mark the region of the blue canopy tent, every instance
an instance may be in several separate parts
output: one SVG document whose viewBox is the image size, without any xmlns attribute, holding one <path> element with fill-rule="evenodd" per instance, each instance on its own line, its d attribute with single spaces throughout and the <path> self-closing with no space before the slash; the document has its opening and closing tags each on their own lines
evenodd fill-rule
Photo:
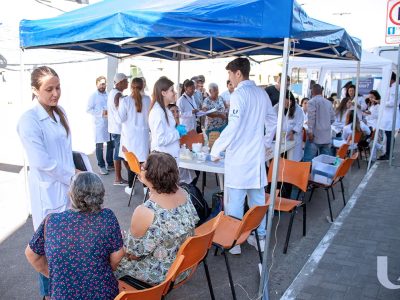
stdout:
<svg viewBox="0 0 400 300">
<path fill-rule="evenodd" d="M 360 59 L 362 47 L 342 28 L 310 18 L 298 4 L 292 0 L 281 1 L 263 0 L 236 0 L 232 1 L 210 0 L 196 0 L 176 1 L 147 0 L 141 1 L 121 0 L 117 1 L 106 0 L 77 10 L 65 13 L 55 18 L 39 20 L 22 20 L 20 24 L 20 45 L 22 49 L 45 48 L 71 50 L 96 51 L 121 58 L 129 56 L 143 55 L 174 60 L 226 57 L 239 54 L 252 55 L 266 54 L 281 55 L 283 50 L 283 38 L 290 38 L 295 42 L 294 55 Z"/>
<path fill-rule="evenodd" d="M 287 65 L 289 50 L 293 56 L 310 56 L 327 58 L 361 60 L 361 46 L 359 41 L 353 38 L 342 28 L 309 17 L 295 0 L 173 0 L 169 1 L 155 0 L 134 1 L 130 0 L 105 0 L 95 4 L 48 19 L 38 20 L 22 20 L 20 24 L 20 45 L 22 49 L 46 48 L 51 49 L 94 51 L 122 59 L 137 56 L 149 56 L 176 61 L 230 57 L 237 55 L 245 55 L 254 60 L 254 55 L 283 55 L 283 64 L 277 132 L 282 130 L 284 99 L 286 84 Z M 267 260 L 270 232 L 274 212 L 275 193 L 271 193 L 271 200 L 267 228 L 267 234 L 259 292 L 263 299 L 268 299 L 268 275 Z M 279 160 L 275 158 L 273 167 L 274 173 L 271 185 L 271 191 L 276 190 L 278 164 Z M 274 151 L 274 157 L 279 157 L 282 136 L 278 133 Z"/>
</svg>

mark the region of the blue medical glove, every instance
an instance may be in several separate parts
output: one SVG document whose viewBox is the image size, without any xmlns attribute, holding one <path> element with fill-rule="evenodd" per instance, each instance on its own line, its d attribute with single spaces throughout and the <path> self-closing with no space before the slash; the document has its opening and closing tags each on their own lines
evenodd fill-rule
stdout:
<svg viewBox="0 0 400 300">
<path fill-rule="evenodd" d="M 187 135 L 187 130 L 185 125 L 181 125 L 181 124 L 176 127 L 177 131 L 178 130 L 180 137 L 181 137 L 185 135 Z"/>
</svg>

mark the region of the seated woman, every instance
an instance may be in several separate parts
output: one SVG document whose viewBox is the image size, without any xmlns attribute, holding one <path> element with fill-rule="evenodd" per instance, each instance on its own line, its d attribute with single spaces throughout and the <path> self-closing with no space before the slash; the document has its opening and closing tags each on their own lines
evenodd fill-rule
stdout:
<svg viewBox="0 0 400 300">
<path fill-rule="evenodd" d="M 143 204 L 138 206 L 133 213 L 130 228 L 124 242 L 127 254 L 122 260 L 115 274 L 117 278 L 128 275 L 150 284 L 158 284 L 164 280 L 167 272 L 175 258 L 179 248 L 186 239 L 194 234 L 195 225 L 199 219 L 196 211 L 187 193 L 178 186 L 179 173 L 176 161 L 170 154 L 153 151 L 143 165 L 139 179 L 150 188 L 150 198 Z"/>
<path fill-rule="evenodd" d="M 207 115 L 206 120 L 206 124 L 205 126 L 207 137 L 211 131 L 216 131 L 221 132 L 227 126 L 228 118 L 225 105 L 223 99 L 219 94 L 218 84 L 213 83 L 209 83 L 209 97 L 203 100 L 202 109 L 203 111 L 207 111 L 213 109 L 217 110 L 216 111 Z"/>
<path fill-rule="evenodd" d="M 338 107 L 336 108 L 335 113 L 335 120 L 331 127 L 333 132 L 336 136 L 336 137 L 340 137 L 342 134 L 343 128 L 345 125 L 347 112 L 351 109 L 352 105 L 351 99 L 349 98 L 345 98 L 343 99 L 342 99 Z"/>
<path fill-rule="evenodd" d="M 346 122 L 346 124 L 343 129 L 342 139 L 347 142 L 351 142 L 353 129 L 353 122 L 354 114 L 352 110 L 347 113 Z M 370 129 L 364 122 L 359 120 L 357 116 L 356 117 L 356 125 L 355 123 L 356 132 L 360 132 L 363 134 L 359 143 L 361 143 L 366 140 L 371 133 Z M 356 145 L 351 145 L 350 148 L 355 149 L 356 149 Z"/>
<path fill-rule="evenodd" d="M 111 210 L 102 208 L 105 191 L 103 183 L 98 175 L 90 172 L 82 172 L 73 177 L 69 192 L 72 204 L 72 209 L 59 213 L 50 214 L 40 225 L 26 249 L 25 253 L 29 262 L 37 271 L 50 278 L 50 293 L 51 299 L 114 299 L 118 293 L 118 283 L 113 273 L 124 254 L 123 243 L 119 223 Z"/>
</svg>

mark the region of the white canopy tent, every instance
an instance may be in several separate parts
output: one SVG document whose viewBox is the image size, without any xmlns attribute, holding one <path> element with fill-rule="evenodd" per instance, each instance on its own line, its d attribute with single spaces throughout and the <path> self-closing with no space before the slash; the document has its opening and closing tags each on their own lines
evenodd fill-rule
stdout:
<svg viewBox="0 0 400 300">
<path fill-rule="evenodd" d="M 347 61 L 331 59 L 306 58 L 302 57 L 292 57 L 289 61 L 289 74 L 291 74 L 293 69 L 299 68 L 311 70 L 317 70 L 319 74 L 318 79 L 318 83 L 322 85 L 330 74 L 335 73 L 350 73 L 357 74 L 357 61 Z M 378 90 L 383 100 L 386 99 L 386 95 L 389 87 L 391 72 L 396 70 L 396 65 L 390 60 L 363 50 L 360 63 L 360 74 L 382 74 L 382 80 Z"/>
<path fill-rule="evenodd" d="M 377 128 L 380 128 L 381 119 L 382 119 L 383 108 L 389 95 L 390 80 L 392 71 L 397 72 L 397 66 L 390 60 L 363 50 L 360 62 L 354 61 L 333 60 L 313 58 L 294 57 L 290 59 L 288 68 L 291 75 L 292 70 L 296 68 L 302 68 L 310 70 L 317 70 L 319 74 L 318 79 L 318 83 L 322 85 L 330 74 L 335 73 L 350 73 L 357 74 L 358 78 L 360 73 L 362 74 L 382 74 L 382 79 L 378 91 L 381 96 L 381 104 L 377 124 Z M 376 133 L 373 145 L 374 150 L 378 135 Z M 372 156 L 371 156 L 369 161 L 368 170 L 370 167 Z M 359 65 L 359 71 L 358 68 L 358 63 Z"/>
</svg>

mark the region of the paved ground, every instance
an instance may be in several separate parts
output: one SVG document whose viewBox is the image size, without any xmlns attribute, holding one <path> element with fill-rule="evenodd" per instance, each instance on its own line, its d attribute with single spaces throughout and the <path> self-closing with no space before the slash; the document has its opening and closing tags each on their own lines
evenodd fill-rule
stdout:
<svg viewBox="0 0 400 300">
<path fill-rule="evenodd" d="M 282 254 L 283 244 L 288 222 L 287 215 L 282 215 L 279 226 L 276 231 L 277 243 L 273 237 L 271 243 L 272 248 L 276 244 L 270 278 L 271 299 L 279 299 L 287 289 L 331 226 L 326 220 L 328 209 L 324 191 L 315 192 L 314 199 L 307 208 L 308 225 L 306 238 L 301 236 L 302 214 L 298 214 L 295 218 L 288 254 Z M 33 232 L 31 219 L 27 219 L 25 223 L 9 237 L 0 244 L 0 295 L 0 299 L 39 299 L 36 274 L 26 261 L 24 254 L 24 249 Z M 258 259 L 255 249 L 246 243 L 243 248 L 241 256 L 230 256 L 234 281 L 235 282 L 238 299 L 256 299 L 259 284 Z M 103 176 L 107 192 L 105 206 L 110 208 L 116 213 L 122 229 L 127 229 L 135 206 L 141 202 L 143 195 L 142 190 L 138 184 L 132 207 L 127 207 L 128 197 L 123 191 L 122 187 L 112 186 L 113 174 Z M 167 299 L 209 299 L 209 295 L 203 269 L 199 268 L 192 280 L 169 295 Z M 217 299 L 231 299 L 227 275 L 223 257 L 210 255 L 209 260 L 209 265 L 215 292 Z M 349 198 L 365 174 L 366 162 L 361 162 L 361 169 L 354 167 L 345 182 L 346 197 Z M 208 175 L 207 180 L 206 199 L 211 201 L 211 193 L 217 190 L 214 176 Z M 338 200 L 333 202 L 334 217 L 338 215 L 343 206 L 340 196 L 339 189 L 335 189 Z M 340 247 L 335 250 L 342 255 L 348 255 L 347 252 L 356 251 L 348 248 L 344 248 L 343 254 Z M 395 245 L 387 240 L 386 244 L 389 249 L 395 249 Z M 356 240 L 357 236 L 347 237 L 350 241 Z M 356 225 L 354 229 L 363 229 L 363 225 Z M 315 285 L 319 291 L 327 288 Z M 331 261 L 330 265 L 332 268 L 338 264 Z M 395 235 L 394 228 L 390 232 L 390 236 Z M 379 215 L 380 211 L 374 211 L 375 215 Z M 274 228 L 278 219 L 274 218 Z M 373 220 L 369 220 L 370 224 L 375 224 Z M 341 270 L 345 270 L 345 267 L 337 267 Z M 307 296 L 306 290 L 301 296 Z M 391 209 L 385 209 L 390 213 Z M 395 181 L 393 177 L 389 179 Z"/>
<path fill-rule="evenodd" d="M 368 181 L 363 182 L 342 213 L 344 218 L 338 218 L 337 223 L 333 226 L 325 239 L 315 251 L 312 258 L 306 265 L 285 295 L 284 299 L 394 299 L 400 299 L 400 257 L 399 253 L 400 243 L 400 202 L 398 186 L 400 177 L 400 167 L 389 168 L 387 162 L 379 162 L 370 172 Z M 385 287 L 378 281 L 377 272 L 377 256 L 385 256 L 388 260 L 388 272 L 381 265 L 383 278 L 387 278 L 394 284 L 399 284 L 396 289 L 389 289 Z M 319 259 L 321 253 L 326 247 L 326 251 L 318 263 L 315 259 Z M 330 233 L 337 233 L 331 237 Z M 314 267 L 314 272 L 309 274 Z"/>
</svg>

